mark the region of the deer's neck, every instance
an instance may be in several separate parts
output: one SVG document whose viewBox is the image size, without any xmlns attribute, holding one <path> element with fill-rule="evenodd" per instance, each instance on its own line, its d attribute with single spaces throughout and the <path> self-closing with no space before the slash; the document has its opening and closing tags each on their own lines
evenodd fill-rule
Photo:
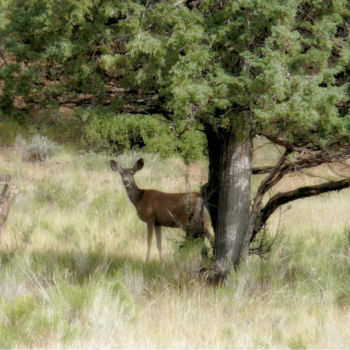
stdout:
<svg viewBox="0 0 350 350">
<path fill-rule="evenodd" d="M 138 203 L 141 198 L 144 191 L 141 189 L 135 184 L 130 188 L 126 188 L 126 191 L 130 200 L 134 205 L 136 207 Z"/>
</svg>

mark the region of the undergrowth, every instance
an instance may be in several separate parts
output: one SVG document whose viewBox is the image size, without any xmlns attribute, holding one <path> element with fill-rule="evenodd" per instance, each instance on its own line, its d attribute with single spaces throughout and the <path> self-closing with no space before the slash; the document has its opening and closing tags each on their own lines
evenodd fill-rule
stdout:
<svg viewBox="0 0 350 350">
<path fill-rule="evenodd" d="M 269 239 L 273 237 L 277 226 L 279 233 L 270 253 L 263 257 L 251 256 L 219 287 L 209 286 L 200 277 L 199 271 L 203 262 L 200 254 L 202 246 L 194 241 L 179 249 L 184 235 L 179 230 L 165 229 L 163 241 L 164 259 L 161 263 L 153 241 L 151 261 L 145 265 L 146 249 L 146 227 L 138 218 L 134 208 L 127 198 L 119 176 L 108 169 L 109 157 L 94 153 L 62 152 L 49 158 L 45 163 L 28 163 L 16 158 L 14 150 L 7 150 L 13 157 L 8 166 L 20 191 L 13 201 L 7 228 L 0 242 L 0 348 L 20 347 L 67 348 L 136 347 L 149 348 L 333 348 L 348 347 L 350 336 L 345 326 L 350 319 L 350 223 L 347 213 L 348 191 L 328 195 L 327 200 L 315 198 L 298 202 L 280 218 L 271 218 Z M 135 176 L 140 187 L 176 192 L 185 189 L 184 176 L 187 168 L 176 158 L 163 159 L 151 154 L 145 154 L 145 169 Z M 141 154 L 132 152 L 119 156 L 118 160 L 125 167 L 133 163 Z M 200 181 L 198 174 L 191 185 L 193 189 L 198 189 Z M 323 211 L 335 214 L 331 217 L 320 215 Z M 299 219 L 305 214 L 309 220 Z"/>
</svg>

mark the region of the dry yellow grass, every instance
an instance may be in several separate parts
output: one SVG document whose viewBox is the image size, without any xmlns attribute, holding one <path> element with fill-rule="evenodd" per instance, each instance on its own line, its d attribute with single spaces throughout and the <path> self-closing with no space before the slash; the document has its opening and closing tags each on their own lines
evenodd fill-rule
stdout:
<svg viewBox="0 0 350 350">
<path fill-rule="evenodd" d="M 89 348 L 312 348 L 342 348 L 350 346 L 350 334 L 347 329 L 350 319 L 350 245 L 347 236 L 350 220 L 348 213 L 350 194 L 349 190 L 294 202 L 282 216 L 279 238 L 272 253 L 264 260 L 252 255 L 242 266 L 240 271 L 231 275 L 224 286 L 215 288 L 206 285 L 197 278 L 200 256 L 198 248 L 179 250 L 176 241 L 181 240 L 181 231 L 169 229 L 164 230 L 164 263 L 159 262 L 154 241 L 152 246 L 151 262 L 145 266 L 146 246 L 146 226 L 137 218 L 135 210 L 128 200 L 118 175 L 109 170 L 106 156 L 63 152 L 44 163 L 24 163 L 14 149 L 1 149 L 0 170 L 12 174 L 20 191 L 13 204 L 6 231 L 0 244 L 0 347 Z M 186 167 L 177 159 L 161 160 L 153 155 L 146 155 L 145 168 L 135 177 L 141 187 L 172 191 L 185 191 Z M 196 163 L 190 170 L 191 189 L 197 190 L 205 180 L 205 166 Z M 289 177 L 277 190 L 285 190 L 316 179 L 303 176 Z M 273 235 L 280 220 L 277 212 L 268 223 Z M 130 165 L 137 155 L 129 154 L 120 158 L 124 166 Z"/>
</svg>

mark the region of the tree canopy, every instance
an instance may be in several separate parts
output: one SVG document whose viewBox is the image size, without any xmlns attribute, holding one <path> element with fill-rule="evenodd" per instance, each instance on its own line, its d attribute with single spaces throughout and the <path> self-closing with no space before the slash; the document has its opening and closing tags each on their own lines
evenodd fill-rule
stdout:
<svg viewBox="0 0 350 350">
<path fill-rule="evenodd" d="M 1 75 L 2 85 L 1 106 L 3 110 L 13 107 L 13 100 L 26 102 L 92 103 L 108 105 L 117 113 L 127 110 L 149 113 L 162 112 L 177 122 L 191 123 L 194 118 L 221 127 L 232 124 L 231 114 L 243 110 L 248 111 L 256 132 L 284 139 L 291 144 L 312 147 L 327 147 L 347 138 L 349 131 L 348 101 L 349 97 L 348 76 L 350 53 L 348 37 L 350 12 L 348 1 L 221 1 L 199 1 L 192 7 L 185 2 L 163 1 L 71 1 L 25 0 L 1 1 Z M 145 100 L 131 100 L 122 89 L 138 91 Z"/>
</svg>

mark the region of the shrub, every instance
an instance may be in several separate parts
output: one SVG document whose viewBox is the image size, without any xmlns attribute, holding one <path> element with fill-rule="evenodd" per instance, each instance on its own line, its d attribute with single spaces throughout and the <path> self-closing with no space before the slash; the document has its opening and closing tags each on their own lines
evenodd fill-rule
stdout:
<svg viewBox="0 0 350 350">
<path fill-rule="evenodd" d="M 21 127 L 19 123 L 18 122 L 11 119 L 7 119 L 9 120 L 4 120 L 0 122 L 0 137 L 1 143 L 7 146 L 8 146 L 12 145 L 15 141 L 16 137 L 21 129 Z"/>
<path fill-rule="evenodd" d="M 56 143 L 50 140 L 46 136 L 42 136 L 38 134 L 34 135 L 28 142 L 21 134 L 17 135 L 15 143 L 17 148 L 20 152 L 22 156 L 22 160 L 27 161 L 44 161 L 62 149 L 62 147 Z"/>
</svg>

